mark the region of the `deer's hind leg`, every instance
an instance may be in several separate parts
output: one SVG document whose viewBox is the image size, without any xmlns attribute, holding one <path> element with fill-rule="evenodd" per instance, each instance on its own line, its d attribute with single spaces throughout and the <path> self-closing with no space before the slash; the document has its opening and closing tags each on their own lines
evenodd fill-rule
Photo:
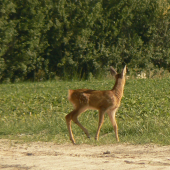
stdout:
<svg viewBox="0 0 170 170">
<path fill-rule="evenodd" d="M 65 117 L 67 126 L 69 133 L 70 140 L 71 140 L 74 145 L 75 143 L 75 141 L 74 136 L 72 132 L 71 124 L 72 118 L 72 114 L 75 114 L 73 113 L 77 111 L 75 110 L 73 110 L 73 111 L 66 115 Z"/>
<path fill-rule="evenodd" d="M 84 132 L 87 136 L 89 139 L 90 137 L 88 131 L 78 120 L 78 116 L 87 109 L 85 107 L 83 108 L 79 107 L 81 108 L 77 108 L 75 109 L 67 115 L 66 115 L 65 119 L 66 118 L 67 127 L 69 132 L 70 139 L 74 145 L 75 143 L 75 141 L 71 126 L 71 121 L 72 121 L 78 125 Z"/>
<path fill-rule="evenodd" d="M 87 129 L 78 121 L 78 116 L 86 110 L 85 106 L 84 108 L 80 108 L 76 114 L 74 114 L 72 118 L 73 122 L 77 124 L 84 132 L 89 139 L 90 137 L 90 136 Z"/>
</svg>

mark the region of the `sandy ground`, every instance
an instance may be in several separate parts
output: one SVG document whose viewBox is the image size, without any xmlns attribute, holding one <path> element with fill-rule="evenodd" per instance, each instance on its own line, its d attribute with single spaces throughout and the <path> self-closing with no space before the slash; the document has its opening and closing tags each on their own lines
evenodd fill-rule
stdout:
<svg viewBox="0 0 170 170">
<path fill-rule="evenodd" d="M 143 145 L 145 146 L 138 145 L 118 144 L 99 146 L 94 146 L 82 144 L 83 145 L 71 145 L 73 144 L 58 145 L 54 143 L 39 142 L 31 143 L 24 143 L 22 144 L 15 141 L 11 141 L 3 139 L 0 139 L 0 169 L 5 170 L 68 170 L 82 170 L 86 169 L 91 170 L 111 170 L 115 169 L 120 170 L 165 170 L 170 170 L 170 146 L 165 146 L 161 147 L 154 145 Z"/>
</svg>

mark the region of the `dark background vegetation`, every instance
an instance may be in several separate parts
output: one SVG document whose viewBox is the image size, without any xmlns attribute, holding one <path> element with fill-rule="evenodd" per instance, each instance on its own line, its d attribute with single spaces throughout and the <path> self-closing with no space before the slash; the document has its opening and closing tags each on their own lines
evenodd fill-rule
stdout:
<svg viewBox="0 0 170 170">
<path fill-rule="evenodd" d="M 89 75 L 98 76 L 100 72 L 104 72 L 110 65 L 119 69 L 127 64 L 130 71 L 149 70 L 157 68 L 163 68 L 170 71 L 170 0 L 0 0 L 0 82 L 13 82 L 29 80 L 45 80 L 52 79 L 57 76 L 61 78 L 66 77 L 70 79 L 75 75 L 79 78 L 87 79 Z"/>
</svg>

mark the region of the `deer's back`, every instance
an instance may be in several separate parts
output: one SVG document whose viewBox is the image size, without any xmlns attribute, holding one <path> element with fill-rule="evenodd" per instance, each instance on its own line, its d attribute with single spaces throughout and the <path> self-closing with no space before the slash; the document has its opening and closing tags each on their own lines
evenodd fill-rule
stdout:
<svg viewBox="0 0 170 170">
<path fill-rule="evenodd" d="M 68 98 L 71 103 L 76 107 L 83 106 L 92 109 L 96 109 L 98 110 L 102 108 L 107 109 L 111 107 L 119 107 L 119 103 L 120 103 L 116 97 L 114 93 L 114 91 L 110 90 L 106 90 L 100 91 L 96 90 L 84 89 L 79 89 L 75 90 L 69 90 L 69 93 Z"/>
</svg>

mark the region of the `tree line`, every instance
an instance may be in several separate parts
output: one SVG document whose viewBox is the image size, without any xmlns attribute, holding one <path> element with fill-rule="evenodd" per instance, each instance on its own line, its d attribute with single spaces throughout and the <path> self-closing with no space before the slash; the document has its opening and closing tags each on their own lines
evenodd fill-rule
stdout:
<svg viewBox="0 0 170 170">
<path fill-rule="evenodd" d="M 0 0 L 0 82 L 10 82 L 30 80 L 47 79 L 51 79 L 57 76 L 62 78 L 66 77 L 70 79 L 76 75 L 80 78 L 88 79 L 89 75 L 97 76 L 100 72 L 104 72 L 110 64 L 114 67 L 121 68 L 126 64 L 130 70 L 162 68 L 170 70 L 170 0 L 79 0 L 9 0 Z"/>
</svg>

